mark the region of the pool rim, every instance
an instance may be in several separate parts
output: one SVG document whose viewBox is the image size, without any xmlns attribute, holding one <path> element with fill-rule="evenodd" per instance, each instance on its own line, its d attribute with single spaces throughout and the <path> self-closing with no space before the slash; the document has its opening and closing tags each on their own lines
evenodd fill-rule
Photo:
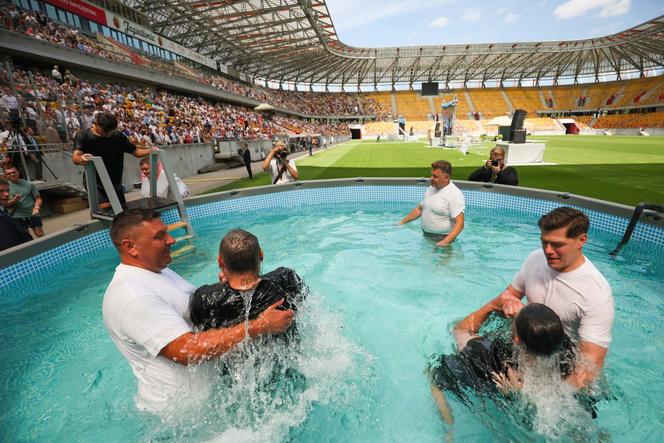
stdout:
<svg viewBox="0 0 664 443">
<path fill-rule="evenodd" d="M 429 178 L 359 178 L 352 178 L 317 180 L 230 190 L 191 197 L 185 200 L 185 207 L 191 207 L 225 200 L 304 189 L 357 186 L 421 186 L 424 190 L 429 184 Z M 634 207 L 564 192 L 531 188 L 458 180 L 452 180 L 460 189 L 476 191 L 549 201 L 601 212 L 629 220 L 634 211 Z M 108 222 L 99 220 L 91 220 L 85 223 L 71 227 L 0 252 L 0 269 L 14 265 L 57 247 L 91 234 L 108 228 Z M 645 215 L 638 221 L 664 229 L 664 218 L 656 220 Z"/>
</svg>

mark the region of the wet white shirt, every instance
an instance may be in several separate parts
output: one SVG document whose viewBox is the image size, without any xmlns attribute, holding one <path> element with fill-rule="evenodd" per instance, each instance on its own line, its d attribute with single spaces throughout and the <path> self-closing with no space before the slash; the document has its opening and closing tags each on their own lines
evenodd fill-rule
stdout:
<svg viewBox="0 0 664 443">
<path fill-rule="evenodd" d="M 136 397 L 137 408 L 153 412 L 157 412 L 173 406 L 173 400 L 179 392 L 196 393 L 205 396 L 209 380 L 194 376 L 193 371 L 184 366 L 169 360 L 159 355 L 160 351 L 168 344 L 185 333 L 192 332 L 189 310 L 189 298 L 196 288 L 171 270 L 167 268 L 158 273 L 132 266 L 121 264 L 116 267 L 114 276 L 106 291 L 103 302 L 103 320 L 112 340 L 122 355 L 127 359 L 138 382 L 138 391 Z"/>
<path fill-rule="evenodd" d="M 525 293 L 528 302 L 540 303 L 549 307 L 560 317 L 566 333 L 574 341 L 582 340 L 596 344 L 607 349 L 611 341 L 611 330 L 614 317 L 614 304 L 611 287 L 604 277 L 587 257 L 580 267 L 570 272 L 559 272 L 549 267 L 542 248 L 532 252 L 514 278 L 511 284 L 516 290 Z"/>
<path fill-rule="evenodd" d="M 431 186 L 426 189 L 424 197 L 420 204 L 422 208 L 421 223 L 422 230 L 428 233 L 441 234 L 446 234 L 450 232 L 454 224 L 453 219 L 465 211 L 465 200 L 463 194 L 452 181 L 448 185 L 441 189 L 437 189 Z"/>
</svg>

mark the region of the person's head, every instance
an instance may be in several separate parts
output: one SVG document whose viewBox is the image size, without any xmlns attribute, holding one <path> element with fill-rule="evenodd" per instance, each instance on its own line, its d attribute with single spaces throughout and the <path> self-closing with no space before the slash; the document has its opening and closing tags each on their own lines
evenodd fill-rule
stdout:
<svg viewBox="0 0 664 443">
<path fill-rule="evenodd" d="M 155 272 L 159 272 L 171 262 L 170 248 L 175 242 L 174 238 L 169 234 L 166 225 L 161 221 L 159 212 L 147 209 L 132 209 L 126 210 L 115 216 L 111 224 L 110 233 L 111 239 L 119 252 L 122 263 L 140 267 Z"/>
<path fill-rule="evenodd" d="M 252 273 L 257 275 L 260 269 L 260 265 L 263 259 L 263 254 L 256 236 L 242 229 L 233 229 L 226 234 L 220 243 L 218 261 L 220 267 L 226 275 L 231 274 L 243 274 Z"/>
<path fill-rule="evenodd" d="M 548 356 L 560 350 L 564 341 L 565 334 L 561 320 L 555 312 L 550 308 L 543 304 L 537 303 L 529 303 L 519 311 L 513 325 L 513 337 L 516 344 L 522 345 L 528 353 L 540 356 Z"/>
<path fill-rule="evenodd" d="M 25 127 L 24 129 L 24 133 L 30 136 L 34 135 L 34 132 L 32 128 L 30 127 Z"/>
<path fill-rule="evenodd" d="M 504 163 L 506 154 L 504 148 L 498 146 L 493 148 L 490 152 L 490 159 L 493 163 L 493 161 L 497 161 L 500 163 Z"/>
<path fill-rule="evenodd" d="M 144 176 L 149 178 L 150 176 L 150 161 L 149 157 L 143 157 L 139 162 L 139 166 L 141 171 Z"/>
<path fill-rule="evenodd" d="M 13 183 L 17 183 L 20 179 L 20 174 L 18 170 L 15 166 L 10 166 L 6 168 L 5 169 L 5 175 L 8 181 L 10 181 Z"/>
<path fill-rule="evenodd" d="M 443 160 L 434 161 L 431 165 L 431 186 L 437 189 L 441 189 L 448 185 L 450 181 L 452 173 L 452 166 L 450 162 Z"/>
<path fill-rule="evenodd" d="M 4 179 L 0 178 L 0 206 L 6 206 L 8 202 L 9 198 L 9 183 Z"/>
<path fill-rule="evenodd" d="M 117 129 L 118 125 L 117 119 L 115 115 L 111 112 L 102 112 L 97 115 L 96 122 L 97 127 L 99 131 L 101 136 L 108 136 Z"/>
<path fill-rule="evenodd" d="M 584 262 L 582 249 L 587 239 L 587 234 L 589 227 L 589 220 L 586 214 L 576 209 L 568 207 L 559 207 L 542 216 L 538 222 L 541 233 L 541 244 L 548 264 L 551 268 L 560 272 L 567 272 L 575 269 Z"/>
</svg>

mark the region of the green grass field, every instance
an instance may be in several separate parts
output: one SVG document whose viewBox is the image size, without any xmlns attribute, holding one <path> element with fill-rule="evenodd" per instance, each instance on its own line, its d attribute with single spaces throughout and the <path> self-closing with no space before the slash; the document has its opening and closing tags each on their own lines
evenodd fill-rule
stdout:
<svg viewBox="0 0 664 443">
<path fill-rule="evenodd" d="M 664 137 L 610 136 L 533 136 L 532 139 L 543 140 L 547 142 L 544 160 L 556 165 L 517 167 L 520 186 L 566 192 L 631 205 L 644 201 L 664 203 Z M 378 144 L 373 139 L 360 142 L 353 141 L 296 161 L 301 180 L 314 180 L 356 177 L 428 177 L 430 172 L 430 162 L 443 158 L 453 164 L 453 179 L 465 180 L 471 172 L 485 161 L 494 142 L 485 142 L 481 147 L 471 148 L 465 157 L 457 150 L 426 147 L 424 142 L 382 142 Z M 262 173 L 254 176 L 253 180 L 243 179 L 210 191 L 211 192 L 270 184 L 269 174 Z"/>
</svg>

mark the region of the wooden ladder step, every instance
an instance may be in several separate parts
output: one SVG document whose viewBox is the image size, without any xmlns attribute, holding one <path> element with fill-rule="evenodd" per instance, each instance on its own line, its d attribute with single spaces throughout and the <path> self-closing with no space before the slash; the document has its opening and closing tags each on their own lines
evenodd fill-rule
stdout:
<svg viewBox="0 0 664 443">
<path fill-rule="evenodd" d="M 179 237 L 175 237 L 174 239 L 176 243 L 183 241 L 189 240 L 194 238 L 194 235 L 187 234 Z"/>
<path fill-rule="evenodd" d="M 177 222 L 167 225 L 167 229 L 169 232 L 172 231 L 183 228 L 185 228 L 187 227 L 187 223 L 183 221 L 178 221 L 180 222 Z"/>
<path fill-rule="evenodd" d="M 173 251 L 171 251 L 171 257 L 174 259 L 178 258 L 186 254 L 191 253 L 195 250 L 195 249 L 194 245 L 188 244 L 190 245 L 184 245 L 181 247 Z"/>
</svg>

